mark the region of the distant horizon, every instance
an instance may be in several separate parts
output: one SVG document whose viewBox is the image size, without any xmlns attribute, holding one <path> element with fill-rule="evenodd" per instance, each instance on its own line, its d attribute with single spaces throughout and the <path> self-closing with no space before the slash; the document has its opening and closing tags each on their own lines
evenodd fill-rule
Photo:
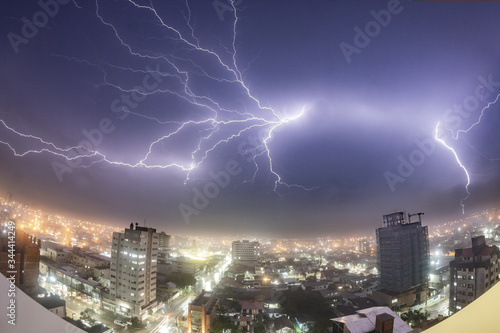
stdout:
<svg viewBox="0 0 500 333">
<path fill-rule="evenodd" d="M 182 231 L 170 232 L 167 227 L 150 224 L 146 221 L 146 227 L 150 227 L 155 229 L 159 232 L 164 232 L 170 235 L 185 237 L 214 238 L 218 237 L 223 238 L 248 239 L 261 239 L 265 238 L 272 239 L 300 239 L 302 240 L 324 238 L 346 238 L 353 237 L 360 238 L 365 237 L 369 238 L 375 236 L 375 230 L 383 226 L 383 216 L 382 214 L 378 225 L 374 225 L 370 232 L 362 233 L 361 231 L 357 232 L 336 235 L 333 231 L 329 234 L 316 235 L 292 236 L 268 235 L 260 235 L 242 232 L 222 235 L 206 234 L 188 234 Z M 80 220 L 92 223 L 92 220 L 84 217 L 72 216 L 70 211 L 64 213 L 55 209 L 51 209 L 45 210 L 39 206 L 35 208 L 31 205 L 27 203 L 21 202 L 15 199 L 15 194 L 12 201 L 18 204 L 27 205 L 31 208 L 41 210 L 44 214 L 58 216 L 62 216 L 66 218 Z M 108 220 L 103 220 L 95 215 L 95 223 L 106 225 L 110 227 L 124 229 L 129 228 L 131 223 L 136 224 L 137 222 L 139 226 L 144 226 L 144 221 L 126 221 L 113 223 Z M 427 224 L 425 220 L 425 212 L 422 218 L 422 225 L 434 228 L 446 223 L 451 223 L 457 221 L 454 219 L 440 222 L 439 224 Z M 476 211 L 466 215 L 461 220 L 466 219 L 478 214 L 482 214 L 487 210 L 495 209 L 500 207 L 500 205 L 483 209 L 480 211 Z M 417 222 L 418 217 L 413 217 L 412 222 Z M 389 212 L 383 215 L 391 214 L 397 211 Z M 0 197 L 5 201 L 5 197 Z"/>
</svg>

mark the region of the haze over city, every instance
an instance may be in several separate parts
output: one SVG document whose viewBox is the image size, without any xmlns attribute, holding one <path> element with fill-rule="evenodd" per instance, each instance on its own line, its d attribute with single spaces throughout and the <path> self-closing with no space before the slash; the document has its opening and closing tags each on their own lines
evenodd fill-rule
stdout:
<svg viewBox="0 0 500 333">
<path fill-rule="evenodd" d="M 327 233 L 372 233 L 381 223 L 381 216 L 394 211 L 425 212 L 425 224 L 431 225 L 463 218 L 499 203 L 499 106 L 496 99 L 500 93 L 499 46 L 496 42 L 499 3 L 382 1 L 359 2 L 311 1 L 236 2 L 130 1 L 110 2 L 60 1 L 57 8 L 50 8 L 46 20 L 37 13 L 44 10 L 37 2 L 17 1 L 2 4 L 0 64 L 0 189 L 13 193 L 15 199 L 46 210 L 123 227 L 134 221 L 174 233 L 210 234 L 217 233 L 281 236 L 315 236 Z"/>
</svg>

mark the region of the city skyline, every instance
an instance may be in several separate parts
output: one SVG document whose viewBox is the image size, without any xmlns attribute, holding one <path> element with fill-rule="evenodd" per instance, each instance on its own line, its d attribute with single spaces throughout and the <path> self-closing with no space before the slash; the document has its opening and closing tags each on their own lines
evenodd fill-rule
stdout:
<svg viewBox="0 0 500 333">
<path fill-rule="evenodd" d="M 131 223 L 120 229 L 46 214 L 15 201 L 9 193 L 5 199 L 0 197 L 2 230 L 2 272 L 4 276 L 8 257 L 7 241 L 16 243 L 16 260 L 25 265 L 16 284 L 20 290 L 10 294 L 19 306 L 9 310 L 21 330 L 27 330 L 24 292 L 38 285 L 43 288 L 29 295 L 53 314 L 70 322 L 51 320 L 50 327 L 77 325 L 81 328 L 102 324 L 120 330 L 129 326 L 135 327 L 144 331 L 160 331 L 178 327 L 182 332 L 200 326 L 200 312 L 216 333 L 222 320 L 212 306 L 219 303 L 219 310 L 234 316 L 235 296 L 241 306 L 238 323 L 242 327 L 265 325 L 256 317 L 248 316 L 250 309 L 260 309 L 260 314 L 275 313 L 297 313 L 287 304 L 299 296 L 314 297 L 314 301 L 304 308 L 308 315 L 313 315 L 316 327 L 330 327 L 332 318 L 342 321 L 348 318 L 354 309 L 370 311 L 384 305 L 394 318 L 403 320 L 412 327 L 418 323 L 408 317 L 410 307 L 428 310 L 432 319 L 427 325 L 437 324 L 447 312 L 452 295 L 446 281 L 453 283 L 451 268 L 457 253 L 469 261 L 472 253 L 480 252 L 481 258 L 498 250 L 497 245 L 500 241 L 500 208 L 496 207 L 471 217 L 430 228 L 421 224 L 421 213 L 407 215 L 404 211 L 380 217 L 383 226 L 376 230 L 377 240 L 355 237 L 330 239 L 326 236 L 315 239 L 269 239 L 259 242 L 231 239 L 220 234 L 220 238 L 171 237 L 154 229 Z M 399 277 L 408 283 L 400 297 L 384 291 L 382 281 L 388 277 L 381 259 L 386 254 L 404 257 L 399 263 L 410 264 L 415 278 Z M 427 279 L 427 271 L 432 282 L 429 291 L 412 300 L 412 289 L 406 289 Z M 71 243 L 63 245 L 56 230 L 72 230 Z M 498 281 L 498 274 L 492 268 L 488 288 Z M 105 256 L 96 244 L 112 250 Z M 456 249 L 469 243 L 472 236 L 473 248 Z M 156 301 L 148 302 L 148 289 L 153 297 L 156 291 Z M 330 310 L 326 313 L 317 310 L 327 304 Z M 15 236 L 7 236 L 6 230 L 15 230 Z M 274 292 L 287 299 L 276 304 L 280 298 Z M 300 315 L 294 318 L 301 327 Z M 367 297 L 358 295 L 356 291 L 366 293 Z M 23 261 L 17 254 L 26 256 Z M 485 280 L 475 277 L 478 283 Z"/>
<path fill-rule="evenodd" d="M 46 209 L 119 227 L 135 222 L 174 233 L 208 234 L 230 229 L 234 234 L 265 234 L 290 237 L 369 232 L 380 225 L 379 216 L 395 211 L 424 212 L 426 226 L 467 217 L 499 202 L 498 96 L 500 92 L 500 74 L 496 68 L 499 47 L 486 37 L 496 33 L 496 3 L 428 3 L 390 0 L 351 4 L 327 1 L 256 3 L 237 1 L 147 3 L 125 0 L 112 3 L 67 1 L 3 3 L 1 54 L 4 61 L 0 69 L 3 88 L 0 92 L 0 187 L 23 202 L 33 202 Z"/>
<path fill-rule="evenodd" d="M 0 198 L 3 208 L 7 207 L 7 214 L 0 214 L 0 220 L 12 219 L 20 229 L 38 237 L 56 237 L 53 241 L 64 246 L 79 246 L 88 247 L 94 242 L 102 252 L 106 247 L 101 245 L 102 241 L 108 242 L 110 247 L 112 237 L 103 237 L 103 233 L 111 233 L 119 231 L 135 222 L 121 222 L 118 226 L 108 222 L 100 223 L 63 215 L 57 212 L 44 211 L 38 208 L 33 208 L 24 203 L 13 200 L 8 204 Z M 195 233 L 183 233 L 169 232 L 167 228 L 159 229 L 159 232 L 166 232 L 173 236 L 193 240 L 202 239 L 217 243 L 221 242 L 229 247 L 234 240 L 256 240 L 260 241 L 281 240 L 287 241 L 298 240 L 311 243 L 312 248 L 317 244 L 317 240 L 326 240 L 325 244 L 321 243 L 321 247 L 328 246 L 328 242 L 332 242 L 333 247 L 345 246 L 352 242 L 367 239 L 375 240 L 376 233 L 374 230 L 384 226 L 383 220 L 379 218 L 379 223 L 371 229 L 364 232 L 344 233 L 332 232 L 318 236 L 310 236 L 306 235 L 290 237 L 254 233 L 236 233 L 229 229 L 223 234 L 219 232 L 215 234 Z M 429 237 L 440 237 L 447 234 L 455 228 L 465 227 L 472 223 L 484 220 L 493 221 L 500 220 L 500 205 L 479 212 L 471 213 L 468 217 L 449 221 L 436 225 L 427 225 L 425 218 L 419 217 L 429 229 Z M 54 227 L 48 227 L 47 223 L 61 225 L 57 234 L 50 230 Z M 153 227 L 147 223 L 134 223 L 143 227 Z M 489 234 L 488 230 L 484 230 L 472 235 Z M 420 213 L 410 215 L 426 215 Z M 10 192 L 8 197 L 12 199 Z"/>
</svg>

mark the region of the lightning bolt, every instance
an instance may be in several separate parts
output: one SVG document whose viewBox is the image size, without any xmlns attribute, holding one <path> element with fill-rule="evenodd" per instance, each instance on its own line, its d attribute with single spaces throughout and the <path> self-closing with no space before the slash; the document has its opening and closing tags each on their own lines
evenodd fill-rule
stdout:
<svg viewBox="0 0 500 333">
<path fill-rule="evenodd" d="M 101 59 L 94 61 L 56 54 L 52 55 L 96 69 L 102 73 L 102 85 L 111 87 L 125 94 L 133 93 L 144 97 L 157 94 L 181 101 L 199 112 L 201 119 L 175 120 L 144 114 L 123 106 L 123 114 L 152 121 L 167 128 L 163 134 L 152 141 L 142 154 L 141 158 L 133 162 L 113 159 L 104 152 L 80 145 L 63 148 L 38 136 L 24 133 L 16 130 L 0 119 L 0 128 L 17 139 L 15 144 L 8 140 L 0 140 L 0 143 L 5 145 L 18 157 L 34 154 L 48 153 L 67 161 L 83 160 L 82 167 L 88 167 L 99 163 L 134 168 L 160 169 L 175 168 L 186 173 L 185 183 L 192 180 L 192 173 L 200 167 L 214 151 L 234 140 L 255 130 L 265 130 L 265 136 L 260 145 L 250 148 L 258 152 L 252 159 L 255 169 L 254 176 L 244 181 L 253 181 L 260 171 L 268 172 L 273 183 L 272 190 L 277 193 L 281 186 L 312 190 L 304 186 L 285 182 L 276 169 L 270 146 L 275 130 L 290 122 L 297 121 L 304 115 L 306 108 L 291 116 L 283 116 L 272 107 L 264 105 L 251 91 L 243 76 L 251 62 L 242 72 L 239 68 L 237 46 L 239 16 L 234 0 L 230 0 L 233 14 L 229 47 L 224 46 L 221 40 L 222 53 L 203 45 L 196 35 L 195 25 L 189 4 L 186 0 L 183 16 L 186 25 L 185 29 L 177 28 L 165 21 L 150 1 L 148 5 L 140 4 L 135 0 L 124 0 L 132 9 L 151 16 L 156 26 L 163 29 L 163 39 L 175 45 L 171 53 L 164 53 L 152 50 L 146 51 L 128 42 L 115 25 L 105 18 L 101 5 L 103 1 L 95 0 L 95 16 L 128 54 L 135 59 L 157 62 L 161 67 L 141 69 L 116 65 Z M 193 131 L 199 133 L 194 149 L 190 153 L 190 161 L 181 161 L 155 162 L 155 149 L 175 137 Z M 193 85 L 193 78 L 204 78 L 216 84 L 230 85 L 239 91 L 245 99 L 240 109 L 219 98 L 197 92 Z M 153 75 L 167 84 L 161 85 L 150 90 L 126 87 L 120 82 L 115 82 L 108 73 L 116 71 Z M 175 54 L 177 48 L 187 50 L 190 56 L 181 57 Z M 204 64 L 209 63 L 217 69 L 199 64 L 198 57 L 203 57 Z M 20 140 L 31 148 L 19 148 Z M 147 38 L 160 39 L 153 36 Z M 252 106 L 247 110 L 247 104 Z"/>
<path fill-rule="evenodd" d="M 435 129 L 435 139 L 439 142 L 449 150 L 451 151 L 460 167 L 462 168 L 466 176 L 467 182 L 465 186 L 465 191 L 466 189 L 467 196 L 460 201 L 460 204 L 462 208 L 462 212 L 464 215 L 465 211 L 465 203 L 464 205 L 465 200 L 467 200 L 470 195 L 469 189 L 470 181 L 470 176 L 468 171 L 464 165 L 463 165 L 458 156 L 458 155 L 454 149 L 450 146 L 442 139 L 440 139 L 438 135 L 439 133 L 439 129 L 440 123 L 438 122 Z"/>
<path fill-rule="evenodd" d="M 466 176 L 467 182 L 465 186 L 465 190 L 468 195 L 459 202 L 462 208 L 463 215 L 465 211 L 465 202 L 470 195 L 469 188 L 471 181 L 470 173 L 465 166 L 461 161 L 456 151 L 442 139 L 438 137 L 440 123 L 438 123 L 435 129 L 435 139 L 439 142 L 445 147 L 452 152 L 460 168 L 462 168 Z M 470 131 L 476 126 L 480 124 L 484 114 L 492 105 L 496 104 L 500 97 L 499 93 L 494 100 L 490 102 L 488 102 L 486 106 L 481 109 L 480 115 L 477 120 L 467 128 L 458 130 L 454 134 L 451 129 L 447 128 L 446 130 L 450 131 L 452 139 L 457 140 L 466 133 Z M 467 140 L 463 138 L 466 144 L 480 155 L 491 162 L 500 160 L 490 158 L 481 153 Z"/>
<path fill-rule="evenodd" d="M 500 97 L 500 94 L 498 94 L 495 99 L 491 102 L 490 102 L 482 109 L 477 121 L 464 130 L 457 130 L 457 131 L 453 137 L 455 138 L 453 139 L 458 139 L 460 134 L 465 133 L 467 133 L 473 128 L 481 122 L 483 116 L 485 111 L 491 107 L 489 106 L 496 104 Z"/>
</svg>

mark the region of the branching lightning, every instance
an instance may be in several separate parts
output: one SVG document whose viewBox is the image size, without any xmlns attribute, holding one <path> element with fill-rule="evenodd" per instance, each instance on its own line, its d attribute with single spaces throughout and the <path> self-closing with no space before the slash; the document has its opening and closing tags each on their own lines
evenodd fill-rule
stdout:
<svg viewBox="0 0 500 333">
<path fill-rule="evenodd" d="M 469 132 L 469 131 L 481 122 L 483 116 L 485 111 L 491 107 L 489 106 L 496 104 L 500 97 L 500 94 L 498 94 L 495 99 L 494 101 L 490 102 L 482 109 L 477 121 L 464 130 L 458 130 L 453 137 L 454 139 L 458 139 L 460 134 Z"/>
<path fill-rule="evenodd" d="M 462 208 L 462 213 L 465 213 L 465 205 L 464 203 L 466 199 L 470 196 L 469 188 L 470 182 L 470 177 L 469 173 L 467 169 L 462 163 L 459 158 L 458 155 L 454 149 L 450 146 L 442 139 L 438 137 L 440 124 L 439 121 L 435 129 L 435 139 L 443 145 L 449 150 L 453 153 L 457 162 L 462 169 L 463 169 L 467 179 L 467 184 L 466 182 L 465 188 L 467 195 L 467 196 L 460 201 L 460 204 Z"/>
<path fill-rule="evenodd" d="M 452 152 L 459 166 L 463 169 L 466 176 L 467 181 L 465 186 L 465 190 L 467 194 L 460 202 L 462 209 L 462 213 L 465 214 L 465 201 L 469 198 L 470 194 L 469 187 L 471 183 L 471 179 L 470 174 L 465 165 L 461 162 L 459 157 L 457 153 L 454 148 L 447 144 L 443 139 L 439 138 L 439 128 L 440 124 L 439 121 L 435 129 L 435 139 L 439 142 L 445 147 Z M 447 128 L 445 129 L 451 132 L 451 136 L 454 140 L 458 140 L 463 134 L 467 133 L 472 130 L 475 126 L 479 125 L 481 121 L 486 110 L 490 108 L 490 106 L 496 104 L 500 97 L 499 93 L 492 102 L 488 102 L 486 106 L 482 108 L 479 116 L 476 122 L 472 124 L 466 129 L 460 129 L 453 133 L 452 129 Z M 464 142 L 472 149 L 483 157 L 491 162 L 500 160 L 487 157 L 476 149 L 466 138 L 463 138 Z"/>
<path fill-rule="evenodd" d="M 258 98 L 253 95 L 238 66 L 237 42 L 238 38 L 238 12 L 233 0 L 229 1 L 232 7 L 232 36 L 229 48 L 222 45 L 230 57 L 204 46 L 196 35 L 196 25 L 193 20 L 189 4 L 186 0 L 184 19 L 187 33 L 165 22 L 151 1 L 148 5 L 140 4 L 135 0 L 124 0 L 135 10 L 152 17 L 156 24 L 164 30 L 165 38 L 173 43 L 177 43 L 192 54 L 203 57 L 204 62 L 216 67 L 219 75 L 212 73 L 211 69 L 200 65 L 195 58 L 183 58 L 170 53 L 148 52 L 128 42 L 115 25 L 105 18 L 100 6 L 102 0 L 95 0 L 95 15 L 105 28 L 118 42 L 130 56 L 138 59 L 155 61 L 155 65 L 144 69 L 130 68 L 112 64 L 106 61 L 100 60 L 93 62 L 63 55 L 53 55 L 63 58 L 67 61 L 75 61 L 96 68 L 102 72 L 104 85 L 115 88 L 122 93 L 132 93 L 142 96 L 161 94 L 180 100 L 205 115 L 202 119 L 176 120 L 165 120 L 126 108 L 122 111 L 128 115 L 153 121 L 168 128 L 165 133 L 152 141 L 143 153 L 141 158 L 134 162 L 115 160 L 102 151 L 79 145 L 63 149 L 55 143 L 34 135 L 22 133 L 9 126 L 5 121 L 0 120 L 1 128 L 18 139 L 13 141 L 1 140 L 16 156 L 21 157 L 26 155 L 48 153 L 67 161 L 82 160 L 81 167 L 89 167 L 98 163 L 135 168 L 176 168 L 185 172 L 187 182 L 191 179 L 191 173 L 199 168 L 209 157 L 211 153 L 233 140 L 255 129 L 263 130 L 265 136 L 258 146 L 251 149 L 260 152 L 252 157 L 256 172 L 248 181 L 254 180 L 258 172 L 263 169 L 261 160 L 265 157 L 265 172 L 270 173 L 274 184 L 273 189 L 277 194 L 280 186 L 295 187 L 308 190 L 305 186 L 286 183 L 276 170 L 270 146 L 275 130 L 289 122 L 297 120 L 305 114 L 305 107 L 294 116 L 283 116 L 272 107 L 264 106 Z M 156 146 L 166 142 L 178 135 L 184 134 L 194 130 L 201 134 L 196 146 L 190 153 L 190 161 L 162 163 L 153 162 Z M 225 101 L 197 92 L 193 87 L 191 78 L 195 77 L 203 77 L 216 83 L 232 85 L 244 95 L 253 111 L 248 111 L 245 102 L 242 110 L 225 106 Z M 168 88 L 161 86 L 150 90 L 125 87 L 122 83 L 114 82 L 108 75 L 109 70 L 127 71 L 152 75 L 159 80 L 171 80 L 173 85 Z M 19 139 L 30 145 L 30 149 L 19 148 Z"/>
</svg>

